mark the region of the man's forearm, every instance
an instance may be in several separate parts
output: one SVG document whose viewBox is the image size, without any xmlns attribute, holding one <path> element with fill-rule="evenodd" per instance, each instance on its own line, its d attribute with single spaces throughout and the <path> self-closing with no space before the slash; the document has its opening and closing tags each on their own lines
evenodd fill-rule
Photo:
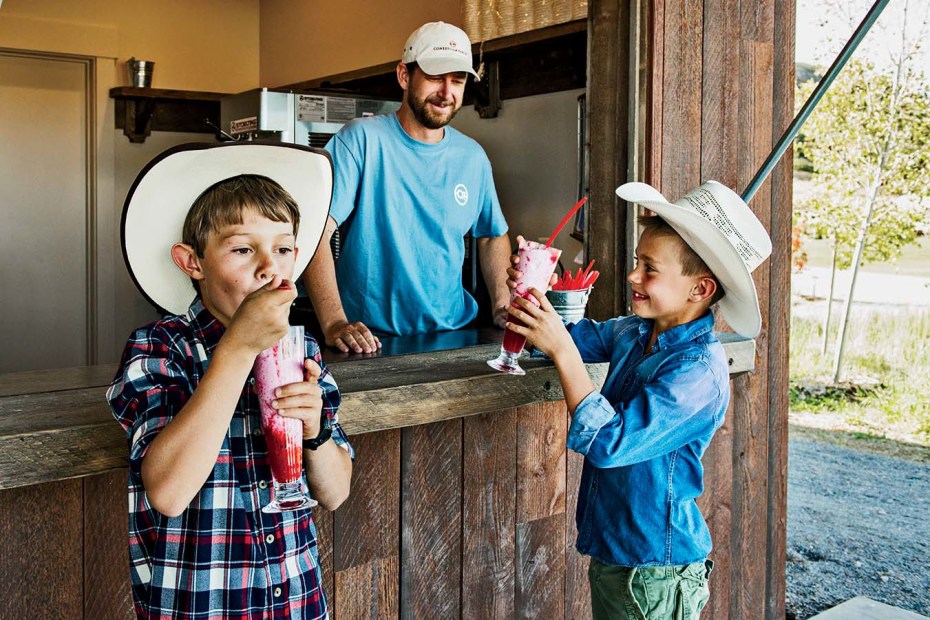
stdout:
<svg viewBox="0 0 930 620">
<path fill-rule="evenodd" d="M 506 233 L 498 237 L 488 238 L 479 238 L 477 241 L 479 261 L 484 279 L 495 310 L 499 308 L 505 308 L 509 305 L 510 291 L 506 284 L 507 276 L 506 270 L 510 264 L 510 257 L 512 253 L 512 248 L 508 233 Z"/>
<path fill-rule="evenodd" d="M 330 245 L 330 239 L 336 227 L 335 221 L 329 218 L 324 234 L 316 253 L 302 276 L 303 282 L 324 333 L 333 324 L 348 322 L 342 305 L 335 273 L 335 264 Z"/>
</svg>

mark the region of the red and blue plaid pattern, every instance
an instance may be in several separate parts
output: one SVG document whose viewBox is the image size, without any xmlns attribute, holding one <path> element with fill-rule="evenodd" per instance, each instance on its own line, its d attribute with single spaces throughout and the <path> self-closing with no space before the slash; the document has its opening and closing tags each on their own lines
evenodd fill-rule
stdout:
<svg viewBox="0 0 930 620">
<path fill-rule="evenodd" d="M 126 432 L 129 445 L 129 543 L 133 598 L 139 618 L 229 619 L 238 618 L 327 618 L 327 608 L 322 588 L 315 527 L 310 509 L 280 514 L 263 514 L 260 509 L 271 500 L 271 475 L 256 395 L 245 385 L 211 475 L 184 513 L 171 519 L 149 506 L 141 478 L 142 459 L 155 437 L 183 407 L 206 372 L 210 357 L 225 329 L 197 299 L 186 315 L 170 317 L 137 330 L 128 341 L 119 369 L 107 394 L 114 416 Z M 323 392 L 324 410 L 333 425 L 333 439 L 354 457 L 352 447 L 338 422 L 337 411 L 341 398 L 332 376 L 323 363 L 316 340 L 307 335 L 307 354 L 323 368 L 319 381 Z"/>
</svg>

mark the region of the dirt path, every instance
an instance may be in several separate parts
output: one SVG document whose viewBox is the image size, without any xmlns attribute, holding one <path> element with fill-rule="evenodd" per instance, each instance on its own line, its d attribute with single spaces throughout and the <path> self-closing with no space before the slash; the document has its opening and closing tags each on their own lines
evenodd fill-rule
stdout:
<svg viewBox="0 0 930 620">
<path fill-rule="evenodd" d="M 864 595 L 879 601 L 930 616 L 930 463 L 930 449 L 901 447 L 900 456 L 889 456 L 894 446 L 865 442 L 839 435 L 840 442 L 848 442 L 856 448 L 838 444 L 836 437 L 824 442 L 826 435 L 792 427 L 788 461 L 787 619 L 803 620 L 857 595 Z"/>
</svg>

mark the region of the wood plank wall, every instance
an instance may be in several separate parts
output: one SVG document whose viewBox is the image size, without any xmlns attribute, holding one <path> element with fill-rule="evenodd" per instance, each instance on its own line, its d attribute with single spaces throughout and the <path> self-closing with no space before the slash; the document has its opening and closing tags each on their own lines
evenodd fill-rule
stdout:
<svg viewBox="0 0 930 620">
<path fill-rule="evenodd" d="M 325 588 L 336 619 L 381 618 L 589 618 L 590 610 L 585 561 L 574 549 L 574 513 L 581 457 L 566 454 L 567 412 L 563 401 L 538 404 L 425 425 L 352 436 L 357 453 L 352 492 L 346 503 L 335 512 L 316 511 Z M 94 476 L 0 491 L 0 618 L 59 617 L 133 618 L 128 575 L 126 469 Z"/>
<path fill-rule="evenodd" d="M 407 617 L 480 618 L 590 618 L 585 568 L 574 550 L 574 498 L 581 466 L 566 455 L 565 444 L 568 419 L 563 401 L 536 405 L 392 431 L 363 435 L 353 439 L 358 449 L 352 495 L 334 515 L 331 538 L 321 514 L 321 547 L 333 547 L 333 563 L 334 589 L 329 590 L 336 618 Z M 354 549 L 361 543 L 365 552 Z"/>
<path fill-rule="evenodd" d="M 718 180 L 741 193 L 793 116 L 795 0 L 648 0 L 646 6 L 647 81 L 640 96 L 646 99 L 647 144 L 632 146 L 644 150 L 645 179 L 673 200 L 708 179 Z M 705 493 L 699 502 L 712 530 L 716 568 L 711 583 L 712 596 L 706 615 L 715 619 L 784 618 L 787 465 L 787 374 L 789 291 L 791 200 L 791 158 L 787 155 L 750 204 L 773 238 L 774 254 L 754 274 L 763 314 L 763 331 L 757 340 L 756 371 L 734 379 L 732 406 L 705 459 Z M 601 216 L 613 226 L 590 228 L 592 256 L 621 274 L 618 255 L 604 248 L 611 243 L 622 249 L 626 232 L 615 211 L 626 208 L 611 197 L 612 188 L 632 178 L 612 164 L 624 156 L 599 161 L 593 137 L 609 140 L 628 126 L 628 119 L 617 113 L 617 90 L 618 59 L 629 57 L 628 24 L 617 18 L 628 6 L 627 0 L 591 0 L 589 32 L 593 45 L 589 63 L 589 110 L 592 133 L 592 161 L 591 194 L 593 219 Z M 623 296 L 615 289 L 613 309 L 604 298 L 595 308 L 601 315 L 624 313 Z"/>
</svg>

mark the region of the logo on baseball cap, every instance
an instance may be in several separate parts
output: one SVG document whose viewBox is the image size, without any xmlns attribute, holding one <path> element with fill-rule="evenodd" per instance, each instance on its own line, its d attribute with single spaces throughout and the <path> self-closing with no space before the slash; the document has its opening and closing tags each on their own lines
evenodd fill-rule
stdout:
<svg viewBox="0 0 930 620">
<path fill-rule="evenodd" d="M 426 23 L 411 34 L 403 49 L 402 62 L 407 64 L 416 62 L 427 75 L 439 75 L 456 72 L 467 72 L 476 77 L 479 77 L 472 67 L 471 43 L 466 33 L 458 27 L 440 21 Z"/>
</svg>

